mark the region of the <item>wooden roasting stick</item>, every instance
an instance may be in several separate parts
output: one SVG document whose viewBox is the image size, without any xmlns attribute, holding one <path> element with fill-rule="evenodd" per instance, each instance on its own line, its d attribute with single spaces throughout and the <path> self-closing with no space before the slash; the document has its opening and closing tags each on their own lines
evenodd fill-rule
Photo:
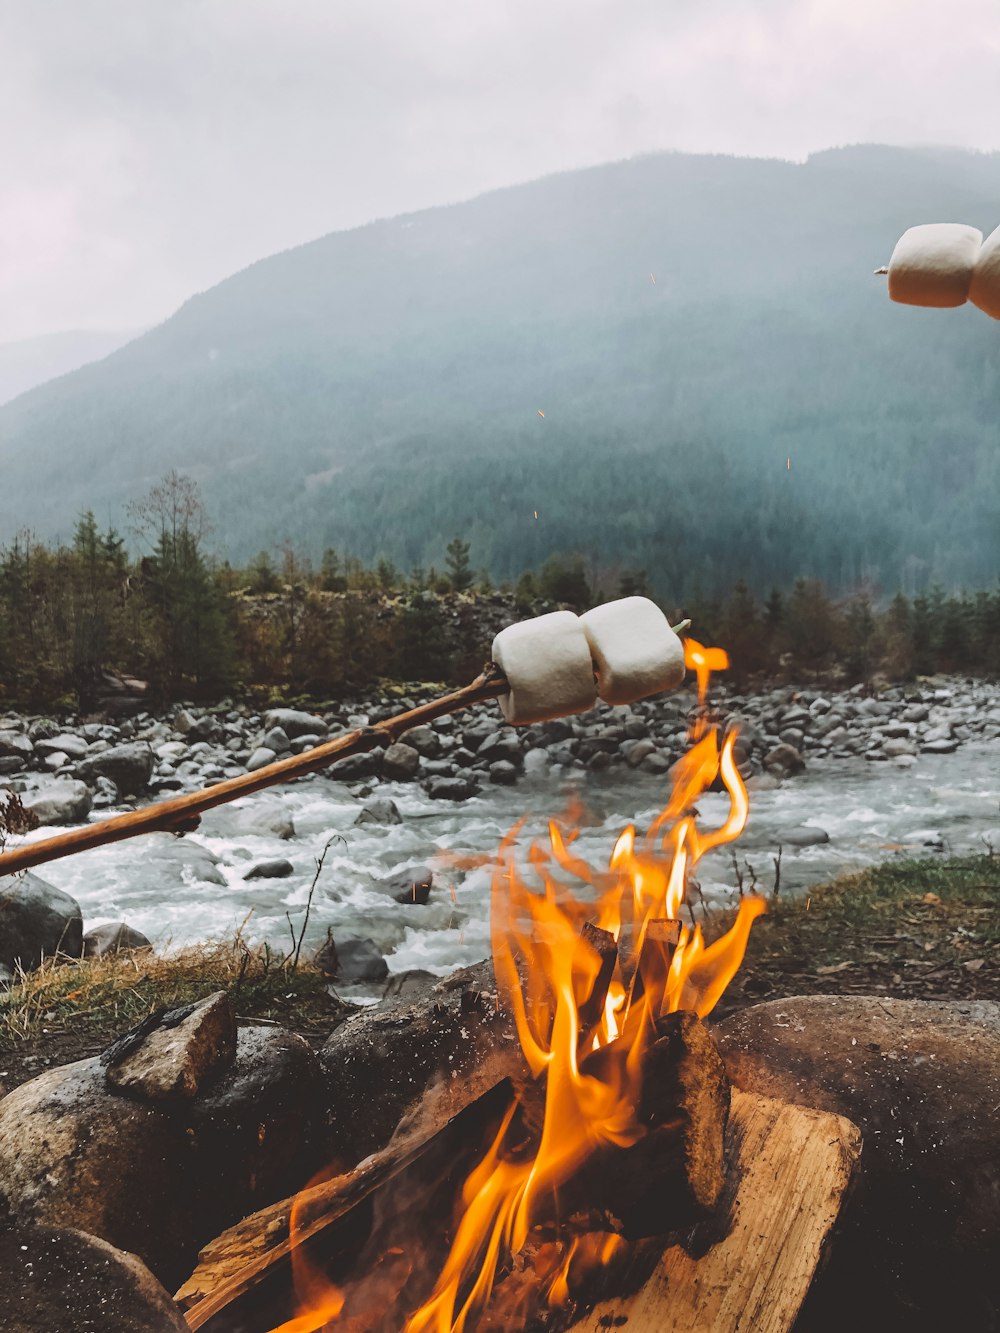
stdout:
<svg viewBox="0 0 1000 1333">
<path fill-rule="evenodd" d="M 454 692 L 369 727 L 352 730 L 312 749 L 215 785 L 33 843 L 25 844 L 0 854 L 0 878 L 71 854 L 156 831 L 182 833 L 194 831 L 206 811 L 252 793 L 324 769 L 337 760 L 378 748 L 396 740 L 401 733 L 457 710 L 500 697 L 508 691 L 507 679 L 492 663 L 472 683 Z"/>
</svg>

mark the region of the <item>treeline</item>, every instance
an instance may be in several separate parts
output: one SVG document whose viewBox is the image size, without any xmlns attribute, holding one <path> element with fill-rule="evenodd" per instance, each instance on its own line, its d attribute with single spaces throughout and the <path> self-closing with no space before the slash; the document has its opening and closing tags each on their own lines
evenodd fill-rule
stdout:
<svg viewBox="0 0 1000 1333">
<path fill-rule="evenodd" d="M 106 672 L 148 680 L 154 702 L 191 698 L 210 700 L 247 688 L 331 700 L 388 680 L 465 681 L 481 668 L 494 633 L 508 620 L 565 605 L 577 611 L 617 596 L 649 592 L 651 579 L 644 570 L 589 567 L 580 555 L 554 556 L 516 582 L 497 587 L 473 565 L 470 544 L 457 536 L 449 542 L 444 567 L 401 571 L 384 559 L 371 566 L 327 548 L 317 568 L 291 548 L 261 553 L 244 568 L 216 559 L 208 552 L 206 515 L 192 482 L 172 473 L 130 510 L 133 535 L 145 554 L 130 555 L 121 533 L 100 530 L 91 512 L 81 515 L 69 544 L 46 545 L 25 532 L 0 549 L 0 706 L 32 710 L 95 709 L 107 688 Z M 725 600 L 698 597 L 665 610 L 672 619 L 690 615 L 697 636 L 728 648 L 735 677 L 868 679 L 880 673 L 897 680 L 938 672 L 1000 673 L 1000 589 L 968 595 L 897 596 L 885 607 L 869 591 L 835 601 L 819 581 L 803 579 L 760 600 L 740 581 Z"/>
</svg>

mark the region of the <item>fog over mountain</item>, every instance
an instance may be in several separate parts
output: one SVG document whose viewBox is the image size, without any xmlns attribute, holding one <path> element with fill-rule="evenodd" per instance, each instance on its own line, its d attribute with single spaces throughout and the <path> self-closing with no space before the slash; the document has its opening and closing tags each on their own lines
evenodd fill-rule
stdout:
<svg viewBox="0 0 1000 1333">
<path fill-rule="evenodd" d="M 0 542 L 27 523 L 44 537 L 68 533 L 85 507 L 124 523 L 124 506 L 173 466 L 198 480 L 215 521 L 214 546 L 235 560 L 287 539 L 316 558 L 327 545 L 368 560 L 383 555 L 403 566 L 439 564 L 451 536 L 470 539 L 475 563 L 505 578 L 555 552 L 579 552 L 598 565 L 644 566 L 664 594 L 727 587 L 740 575 L 759 590 L 811 573 L 844 590 L 869 577 L 883 590 L 993 583 L 1000 568 L 1000 327 L 972 308 L 938 312 L 893 306 L 873 269 L 887 260 L 899 232 L 918 221 L 961 220 L 990 231 L 1000 219 L 1000 155 L 860 146 L 818 154 L 805 163 L 666 154 L 565 174 L 335 235 L 261 261 L 185 304 L 172 319 L 107 357 L 0 408 Z"/>
<path fill-rule="evenodd" d="M 67 331 L 14 342 L 0 343 L 0 404 L 7 402 L 30 389 L 107 356 L 135 336 L 133 332 L 87 331 Z"/>
</svg>

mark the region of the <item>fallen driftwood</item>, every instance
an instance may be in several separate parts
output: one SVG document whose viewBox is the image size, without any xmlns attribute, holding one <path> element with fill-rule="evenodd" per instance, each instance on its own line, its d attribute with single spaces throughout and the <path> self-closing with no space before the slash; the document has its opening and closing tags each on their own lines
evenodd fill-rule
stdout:
<svg viewBox="0 0 1000 1333">
<path fill-rule="evenodd" d="M 492 665 L 466 687 L 374 725 L 351 731 L 312 749 L 199 791 L 161 802 L 49 838 L 0 853 L 0 878 L 71 854 L 156 831 L 180 833 L 195 831 L 205 811 L 272 786 L 324 769 L 339 759 L 390 744 L 408 729 L 425 724 L 454 711 L 502 696 L 509 687 L 505 677 Z"/>
</svg>

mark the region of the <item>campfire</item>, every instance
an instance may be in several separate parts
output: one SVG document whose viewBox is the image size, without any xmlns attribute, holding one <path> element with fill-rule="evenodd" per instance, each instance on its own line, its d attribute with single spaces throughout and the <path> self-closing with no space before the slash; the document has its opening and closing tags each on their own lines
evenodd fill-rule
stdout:
<svg viewBox="0 0 1000 1333">
<path fill-rule="evenodd" d="M 688 640 L 684 654 L 700 685 L 689 752 L 676 767 L 668 802 L 643 834 L 628 826 L 610 849 L 607 868 L 598 870 L 575 854 L 573 820 L 549 822 L 547 837 L 521 853 L 517 826 L 499 848 L 492 889 L 492 955 L 500 1001 L 515 1023 L 525 1068 L 462 1110 L 430 1139 L 387 1151 L 337 1183 L 302 1192 L 291 1210 L 287 1271 L 278 1279 L 271 1264 L 215 1316 L 189 1312 L 191 1327 L 309 1333 L 326 1328 L 434 1333 L 562 1326 L 643 1257 L 643 1238 L 677 1231 L 712 1212 L 725 1187 L 724 1136 L 731 1097 L 722 1064 L 700 1019 L 710 1013 L 740 965 L 753 921 L 766 907 L 759 896 L 742 897 L 735 922 L 722 937 L 707 945 L 686 894 L 704 854 L 738 837 L 748 817 L 748 796 L 734 758 L 735 732 L 722 737 L 706 705 L 710 674 L 726 665 L 725 654 Z M 722 786 L 730 809 L 719 827 L 703 828 L 695 802 L 709 788 Z M 273 1311 L 289 1300 L 288 1273 L 294 1280 L 292 1307 L 276 1322 Z"/>
</svg>

